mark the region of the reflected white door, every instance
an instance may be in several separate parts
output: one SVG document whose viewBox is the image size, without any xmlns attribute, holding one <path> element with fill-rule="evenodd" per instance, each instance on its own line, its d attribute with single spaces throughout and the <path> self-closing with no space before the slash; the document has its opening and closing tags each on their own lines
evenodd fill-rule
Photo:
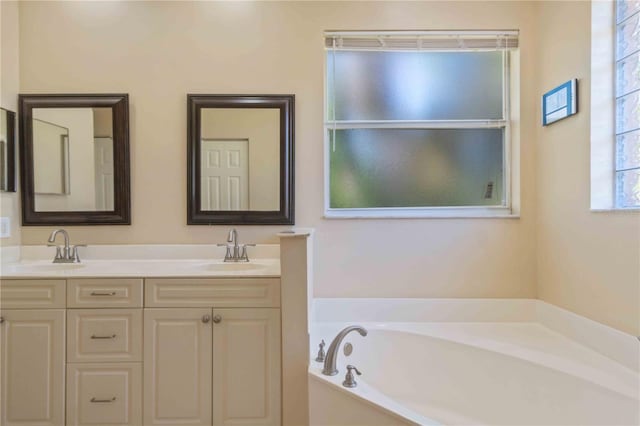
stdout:
<svg viewBox="0 0 640 426">
<path fill-rule="evenodd" d="M 95 172 L 95 178 L 96 210 L 101 211 L 114 211 L 114 175 L 113 146 L 113 140 L 109 137 L 95 137 L 94 142 Z"/>
<path fill-rule="evenodd" d="M 201 210 L 249 210 L 249 173 L 248 140 L 218 140 L 202 139 L 201 144 Z"/>
</svg>

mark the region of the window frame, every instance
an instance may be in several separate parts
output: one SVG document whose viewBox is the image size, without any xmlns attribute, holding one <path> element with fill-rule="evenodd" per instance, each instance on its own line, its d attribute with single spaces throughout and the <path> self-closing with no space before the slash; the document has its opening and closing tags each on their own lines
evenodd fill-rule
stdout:
<svg viewBox="0 0 640 426">
<path fill-rule="evenodd" d="M 618 57 L 619 44 L 618 33 L 621 27 L 628 21 L 640 15 L 640 11 L 637 11 L 623 19 L 619 20 L 618 14 L 619 10 L 618 3 L 623 0 L 615 0 L 614 4 L 613 19 L 613 32 L 614 42 L 612 59 L 613 59 L 613 74 L 614 79 L 613 83 L 614 87 L 613 93 L 614 115 L 614 125 L 613 148 L 614 152 L 613 165 L 613 207 L 618 210 L 633 210 L 640 209 L 640 203 L 635 205 L 625 206 L 621 204 L 618 180 L 619 173 L 636 170 L 640 170 L 640 166 L 621 169 L 618 168 L 618 152 L 619 136 L 638 131 L 638 128 L 619 132 L 617 126 L 618 120 L 621 114 L 618 101 L 622 98 L 633 94 L 640 91 L 640 89 L 636 89 L 623 95 L 619 95 L 619 89 L 618 66 L 625 60 L 635 55 L 640 55 L 640 49 L 633 52 L 623 57 Z"/>
<path fill-rule="evenodd" d="M 503 52 L 503 83 L 502 98 L 503 111 L 502 119 L 484 120 L 333 120 L 328 117 L 329 109 L 328 59 L 333 49 L 325 46 L 323 66 L 324 90 L 323 117 L 324 199 L 324 219 L 388 219 L 427 218 L 519 218 L 519 156 L 512 154 L 519 151 L 519 126 L 514 126 L 514 119 L 519 119 L 519 50 L 505 48 Z M 465 206 L 389 207 L 365 208 L 331 208 L 330 178 L 331 134 L 332 130 L 349 129 L 482 129 L 484 128 L 497 128 L 504 129 L 503 151 L 503 201 L 502 205 L 484 206 L 471 205 Z M 517 31 L 488 32 L 476 31 L 424 31 L 419 34 L 430 35 L 436 34 L 454 37 L 458 35 L 479 34 L 494 34 L 497 38 L 501 33 L 518 34 Z M 369 32 L 329 32 L 324 33 L 324 38 L 345 35 L 371 35 Z M 383 35 L 398 35 L 409 33 L 402 31 L 386 31 L 373 33 Z M 467 48 L 469 49 L 441 49 L 445 51 L 477 51 L 482 49 Z"/>
<path fill-rule="evenodd" d="M 616 146 L 617 142 L 616 133 L 616 91 L 617 77 L 615 68 L 617 51 L 617 23 L 616 14 L 617 0 L 606 0 L 591 2 L 591 35 L 590 106 L 590 212 L 597 214 L 605 213 L 626 214 L 636 214 L 640 212 L 640 207 L 617 207 L 616 178 Z M 598 38 L 592 35 L 598 33 Z"/>
</svg>

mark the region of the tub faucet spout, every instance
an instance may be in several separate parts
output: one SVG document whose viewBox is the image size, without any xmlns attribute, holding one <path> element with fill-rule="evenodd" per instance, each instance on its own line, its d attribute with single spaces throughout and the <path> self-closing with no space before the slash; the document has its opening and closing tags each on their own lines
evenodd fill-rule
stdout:
<svg viewBox="0 0 640 426">
<path fill-rule="evenodd" d="M 324 363 L 324 367 L 322 373 L 325 375 L 331 376 L 335 375 L 339 372 L 336 367 L 337 361 L 338 352 L 342 341 L 346 335 L 352 331 L 357 331 L 363 337 L 367 335 L 367 331 L 364 327 L 354 325 L 345 328 L 341 331 L 336 336 L 331 343 L 327 351 L 326 356 Z"/>
</svg>

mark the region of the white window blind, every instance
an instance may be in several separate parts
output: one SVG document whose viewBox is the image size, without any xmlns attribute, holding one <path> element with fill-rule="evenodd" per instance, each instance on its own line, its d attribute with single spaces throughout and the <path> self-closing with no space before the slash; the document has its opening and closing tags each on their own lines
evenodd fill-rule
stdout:
<svg viewBox="0 0 640 426">
<path fill-rule="evenodd" d="M 387 32 L 336 32 L 325 32 L 325 47 L 340 50 L 439 50 L 492 50 L 518 47 L 518 31 L 436 31 L 402 32 L 393 31 Z"/>
</svg>

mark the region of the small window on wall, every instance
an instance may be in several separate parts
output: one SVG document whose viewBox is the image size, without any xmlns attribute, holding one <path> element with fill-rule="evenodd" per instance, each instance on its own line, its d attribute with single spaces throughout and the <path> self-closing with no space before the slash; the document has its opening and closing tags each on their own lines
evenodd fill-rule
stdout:
<svg viewBox="0 0 640 426">
<path fill-rule="evenodd" d="M 517 31 L 487 32 L 385 32 L 378 33 L 325 32 L 326 61 L 325 160 L 325 217 L 342 217 L 514 216 L 512 182 L 518 164 L 511 159 L 514 137 L 511 130 L 513 69 L 518 46 Z"/>
<path fill-rule="evenodd" d="M 615 131 L 616 135 L 615 160 L 615 203 L 617 208 L 640 208 L 640 1 L 620 1 L 616 2 L 616 64 L 615 68 L 616 76 L 616 109 Z"/>
</svg>

